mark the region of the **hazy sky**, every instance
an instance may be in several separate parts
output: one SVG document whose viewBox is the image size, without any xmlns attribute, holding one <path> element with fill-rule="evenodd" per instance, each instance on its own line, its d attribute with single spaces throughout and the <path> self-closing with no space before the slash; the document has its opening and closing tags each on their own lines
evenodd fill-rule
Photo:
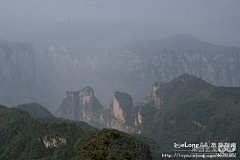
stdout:
<svg viewBox="0 0 240 160">
<path fill-rule="evenodd" d="M 0 19 L 7 20 L 23 20 L 44 21 L 48 20 L 55 21 L 62 21 L 70 19 L 73 20 L 124 20 L 143 19 L 154 19 L 156 20 L 168 18 L 184 20 L 199 19 L 213 19 L 217 20 L 222 19 L 229 19 L 239 21 L 240 9 L 240 0 L 16 0 L 0 0 Z"/>
<path fill-rule="evenodd" d="M 0 0 L 0 22 L 19 22 L 29 24 L 27 25 L 36 24 L 43 25 L 52 22 L 58 22 L 71 20 L 72 21 L 90 21 L 88 20 L 109 21 L 125 20 L 134 21 L 155 22 L 156 24 L 169 25 L 169 29 L 173 29 L 176 33 L 190 33 L 202 39 L 219 44 L 231 45 L 240 47 L 240 0 Z"/>
</svg>

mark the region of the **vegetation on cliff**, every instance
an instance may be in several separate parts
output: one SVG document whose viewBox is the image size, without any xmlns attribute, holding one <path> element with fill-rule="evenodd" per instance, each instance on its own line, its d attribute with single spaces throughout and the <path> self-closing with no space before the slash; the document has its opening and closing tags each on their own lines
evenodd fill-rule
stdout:
<svg viewBox="0 0 240 160">
<path fill-rule="evenodd" d="M 1 120 L 0 129 L 0 159 L 19 160 L 29 160 L 36 159 L 47 160 L 51 159 L 55 160 L 70 159 L 82 159 L 82 149 L 83 145 L 89 142 L 96 134 L 100 136 L 106 134 L 111 131 L 106 129 L 97 131 L 85 131 L 73 123 L 68 124 L 66 123 L 53 123 L 39 122 L 34 118 L 30 116 L 27 112 L 21 109 L 17 108 L 7 108 L 3 106 L 0 106 L 0 122 Z M 147 145 L 132 136 L 126 134 L 120 131 L 121 139 L 117 139 L 110 143 L 111 147 L 108 154 L 112 155 L 117 156 L 125 154 L 130 150 L 135 150 L 134 155 L 138 154 L 144 155 L 144 159 L 151 159 L 150 152 Z M 140 151 L 136 149 L 136 144 L 143 146 L 143 150 Z M 139 157 L 131 156 L 135 159 Z"/>
</svg>

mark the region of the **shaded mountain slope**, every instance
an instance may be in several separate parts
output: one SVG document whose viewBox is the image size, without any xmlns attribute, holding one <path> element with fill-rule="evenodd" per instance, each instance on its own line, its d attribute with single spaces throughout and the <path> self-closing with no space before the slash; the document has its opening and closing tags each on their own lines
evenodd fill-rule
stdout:
<svg viewBox="0 0 240 160">
<path fill-rule="evenodd" d="M 16 107 L 22 109 L 26 111 L 33 117 L 51 117 L 53 116 L 51 112 L 46 109 L 46 108 L 41 105 L 37 103 L 32 103 L 28 104 L 25 104 L 19 105 Z"/>
<path fill-rule="evenodd" d="M 98 111 L 98 113 L 93 115 L 98 119 L 92 119 L 91 124 L 96 127 L 105 127 L 117 129 L 125 132 L 141 134 L 155 140 L 163 151 L 171 151 L 173 148 L 172 144 L 175 142 L 187 142 L 191 143 L 204 142 L 209 142 L 213 141 L 218 142 L 239 142 L 240 128 L 240 87 L 217 87 L 195 76 L 184 74 L 169 82 L 164 83 L 156 82 L 152 85 L 148 94 L 144 102 L 133 105 L 132 97 L 126 93 L 120 92 L 116 92 L 112 102 L 108 107 Z M 72 109 L 66 102 L 65 106 L 65 110 L 58 110 L 58 112 L 68 112 Z M 73 119 L 79 115 L 84 114 L 80 111 L 74 113 L 77 115 L 68 117 L 68 118 Z M 92 113 L 96 112 L 93 106 L 88 109 Z M 77 98 L 75 97 L 65 97 L 65 101 Z M 74 107 L 82 106 L 82 104 L 75 103 Z M 97 123 L 100 125 L 93 125 Z"/>
<path fill-rule="evenodd" d="M 162 148 L 170 150 L 172 147 L 173 142 L 181 142 L 222 141 L 239 142 L 240 128 L 239 130 L 240 122 L 240 88 L 234 87 L 216 87 L 196 77 L 185 74 L 169 82 L 162 85 L 155 92 L 157 95 L 150 100 L 139 106 L 141 110 L 142 119 L 143 123 L 138 126 L 142 128 L 142 134 L 154 137 Z"/>
<path fill-rule="evenodd" d="M 42 122 L 53 123 L 73 123 L 80 127 L 81 129 L 86 130 L 96 130 L 96 128 L 90 125 L 85 122 L 81 121 L 75 121 L 67 119 L 59 118 L 55 118 L 57 117 L 53 116 L 51 112 L 49 111 L 43 106 L 37 103 L 31 103 L 29 104 L 25 104 L 19 105 L 15 108 L 19 108 L 26 111 L 27 112 L 33 117 L 37 120 Z"/>
<path fill-rule="evenodd" d="M 0 118 L 1 122 L 0 129 L 0 159 L 10 159 L 18 160 L 25 159 L 23 160 L 32 159 L 81 159 L 81 147 L 96 135 L 96 131 L 84 131 L 73 123 L 69 124 L 63 123 L 55 124 L 57 123 L 49 123 L 39 122 L 30 116 L 27 112 L 17 108 L 7 108 L 1 105 L 0 110 Z M 142 159 L 151 159 L 150 153 L 147 146 L 140 141 L 135 138 L 124 133 L 120 133 L 122 137 L 120 140 L 116 140 L 110 145 L 116 150 L 109 150 L 109 154 L 116 155 L 127 153 L 129 149 L 133 149 L 135 154 L 141 154 L 144 158 Z M 144 149 L 140 152 L 134 149 L 136 144 L 142 145 Z M 109 130 L 102 130 L 97 132 L 98 135 L 101 135 L 105 133 L 109 132 Z"/>
</svg>

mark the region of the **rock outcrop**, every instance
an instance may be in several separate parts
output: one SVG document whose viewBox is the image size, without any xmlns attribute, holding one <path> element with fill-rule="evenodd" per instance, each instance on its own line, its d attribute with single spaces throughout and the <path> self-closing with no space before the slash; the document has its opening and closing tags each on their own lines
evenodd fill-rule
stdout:
<svg viewBox="0 0 240 160">
<path fill-rule="evenodd" d="M 240 104 L 239 98 L 240 96 L 240 87 L 217 87 L 195 76 L 184 74 L 169 82 L 162 83 L 156 82 L 152 85 L 148 94 L 144 102 L 133 105 L 132 97 L 126 93 L 122 92 L 115 92 L 112 103 L 106 108 L 94 106 L 90 101 L 91 105 L 85 105 L 90 103 L 86 97 L 86 103 L 84 106 L 81 98 L 77 102 L 76 100 L 80 92 L 74 92 L 72 97 L 68 95 L 69 103 L 65 98 L 61 106 L 62 107 L 64 103 L 65 110 L 58 109 L 58 116 L 69 115 L 63 118 L 73 119 L 77 117 L 83 117 L 84 110 L 73 110 L 77 106 L 82 106 L 89 107 L 89 112 L 92 114 L 88 114 L 92 121 L 88 119 L 80 119 L 97 127 L 103 127 L 117 129 L 129 133 L 140 133 L 146 136 L 152 137 L 165 149 L 171 149 L 173 142 L 179 139 L 184 142 L 195 140 L 196 137 L 203 141 L 210 140 L 214 140 L 217 134 L 218 139 L 219 140 L 228 138 L 229 135 L 224 133 L 216 134 L 215 130 L 230 132 L 233 127 L 235 131 L 232 134 L 231 138 L 235 141 L 239 131 L 236 124 L 239 124 L 238 119 L 238 112 Z M 84 91 L 82 97 L 92 95 L 93 91 L 89 92 Z M 163 141 L 167 144 L 166 146 L 161 144 Z M 222 123 L 218 123 L 220 119 Z"/>
<path fill-rule="evenodd" d="M 60 137 L 52 138 L 47 138 L 46 135 L 43 139 L 42 137 L 42 140 L 44 144 L 45 148 L 50 148 L 57 147 L 62 144 L 66 144 L 67 142 L 66 143 L 66 138 L 58 138 Z M 40 140 L 39 138 L 38 140 Z"/>
<path fill-rule="evenodd" d="M 123 92 L 115 92 L 113 99 L 113 101 L 109 106 L 109 107 L 105 109 L 105 112 L 109 114 L 105 114 L 104 118 L 106 127 L 111 128 L 117 129 L 125 132 L 132 133 L 136 133 L 138 132 L 134 125 L 134 119 L 132 119 L 131 115 L 133 111 L 134 110 L 132 97 L 128 94 Z"/>
<path fill-rule="evenodd" d="M 144 103 L 146 104 L 151 102 L 152 101 L 154 102 L 154 106 L 158 109 L 160 109 L 162 105 L 164 102 L 163 98 L 159 97 L 158 97 L 156 92 L 157 92 L 159 88 L 160 90 L 161 85 L 165 84 L 162 82 L 155 82 L 151 85 L 150 90 L 147 97 L 145 98 Z"/>
<path fill-rule="evenodd" d="M 100 113 L 103 109 L 103 107 L 99 102 L 97 98 L 95 97 L 93 89 L 89 86 L 88 86 L 79 91 L 75 92 L 71 92 L 67 91 L 63 100 L 59 108 L 56 113 L 56 116 L 68 119 L 79 121 L 84 121 L 92 125 L 102 127 L 98 125 L 101 124 Z"/>
<path fill-rule="evenodd" d="M 56 113 L 56 116 L 67 119 L 82 121 L 84 121 L 93 126 L 100 128 L 111 128 L 116 129 L 130 133 L 138 132 L 134 126 L 134 119 L 131 118 L 131 114 L 134 110 L 132 97 L 126 93 L 122 92 L 115 92 L 113 99 L 113 101 L 109 106 L 105 108 L 102 106 L 94 95 L 94 90 L 90 87 L 86 87 L 80 91 L 74 92 L 66 92 L 65 97 Z"/>
<path fill-rule="evenodd" d="M 167 82 L 185 73 L 196 76 L 212 84 L 219 86 L 240 86 L 240 55 L 240 49 L 235 47 L 221 46 L 201 41 L 188 34 L 184 34 L 163 39 L 141 42 L 134 42 L 117 49 L 113 48 L 97 54 L 90 55 L 84 52 L 78 52 L 74 53 L 71 47 L 64 43 L 58 44 L 49 43 L 47 48 L 43 48 L 44 52 L 33 54 L 33 47 L 27 43 L 0 42 L 0 102 L 9 106 L 13 106 L 24 103 L 37 102 L 46 106 L 51 106 L 51 111 L 56 110 L 60 103 L 64 92 L 68 90 L 73 90 L 77 87 L 92 86 L 98 94 L 98 98 L 104 106 L 107 106 L 111 101 L 115 91 L 122 91 L 131 95 L 135 101 L 142 101 L 145 97 L 150 85 L 155 81 Z M 164 103 L 164 99 L 155 102 L 159 106 Z"/>
<path fill-rule="evenodd" d="M 112 49 L 105 52 L 90 56 L 83 53 L 79 54 L 80 58 L 71 57 L 70 48 L 68 53 L 60 51 L 57 46 L 50 48 L 45 56 L 40 57 L 39 60 L 44 64 L 42 73 L 51 78 L 47 84 L 50 84 L 55 87 L 58 92 L 64 92 L 67 90 L 72 90 L 78 86 L 82 87 L 88 85 L 92 86 L 98 94 L 98 97 L 105 106 L 109 104 L 115 92 L 121 90 L 131 95 L 135 101 L 142 101 L 145 97 L 150 85 L 155 81 L 167 82 L 185 73 L 196 76 L 212 84 L 219 86 L 240 86 L 240 75 L 235 73 L 240 73 L 240 49 L 233 47 L 221 46 L 208 43 L 199 40 L 188 34 L 184 34 L 163 39 L 141 42 L 134 42 L 119 49 Z M 44 72 L 48 69 L 48 73 Z"/>
</svg>

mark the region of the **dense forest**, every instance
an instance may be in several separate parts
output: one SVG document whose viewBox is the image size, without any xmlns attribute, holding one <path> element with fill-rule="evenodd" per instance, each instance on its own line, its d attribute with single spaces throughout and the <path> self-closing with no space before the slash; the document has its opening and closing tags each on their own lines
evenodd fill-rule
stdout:
<svg viewBox="0 0 240 160">
<path fill-rule="evenodd" d="M 53 159 L 57 160 L 68 159 L 82 159 L 84 154 L 81 152 L 86 151 L 89 149 L 83 146 L 88 144 L 98 137 L 103 137 L 107 135 L 111 138 L 111 133 L 115 133 L 119 136 L 115 139 L 113 135 L 113 139 L 103 143 L 108 143 L 107 147 L 107 151 L 105 151 L 106 157 L 118 158 L 122 158 L 126 157 L 134 159 L 152 159 L 150 153 L 148 146 L 141 141 L 127 134 L 122 132 L 104 129 L 105 130 L 91 130 L 85 131 L 79 127 L 74 123 L 54 123 L 40 122 L 31 116 L 24 110 L 16 108 L 7 108 L 3 106 L 0 106 L 0 119 L 1 123 L 0 128 L 0 159 L 17 160 L 31 160 L 36 159 L 47 160 Z M 101 153 L 103 152 L 97 147 L 93 153 L 97 151 Z M 85 155 L 85 158 L 92 158 L 89 157 Z M 90 148 L 88 152 L 91 152 Z"/>
</svg>

